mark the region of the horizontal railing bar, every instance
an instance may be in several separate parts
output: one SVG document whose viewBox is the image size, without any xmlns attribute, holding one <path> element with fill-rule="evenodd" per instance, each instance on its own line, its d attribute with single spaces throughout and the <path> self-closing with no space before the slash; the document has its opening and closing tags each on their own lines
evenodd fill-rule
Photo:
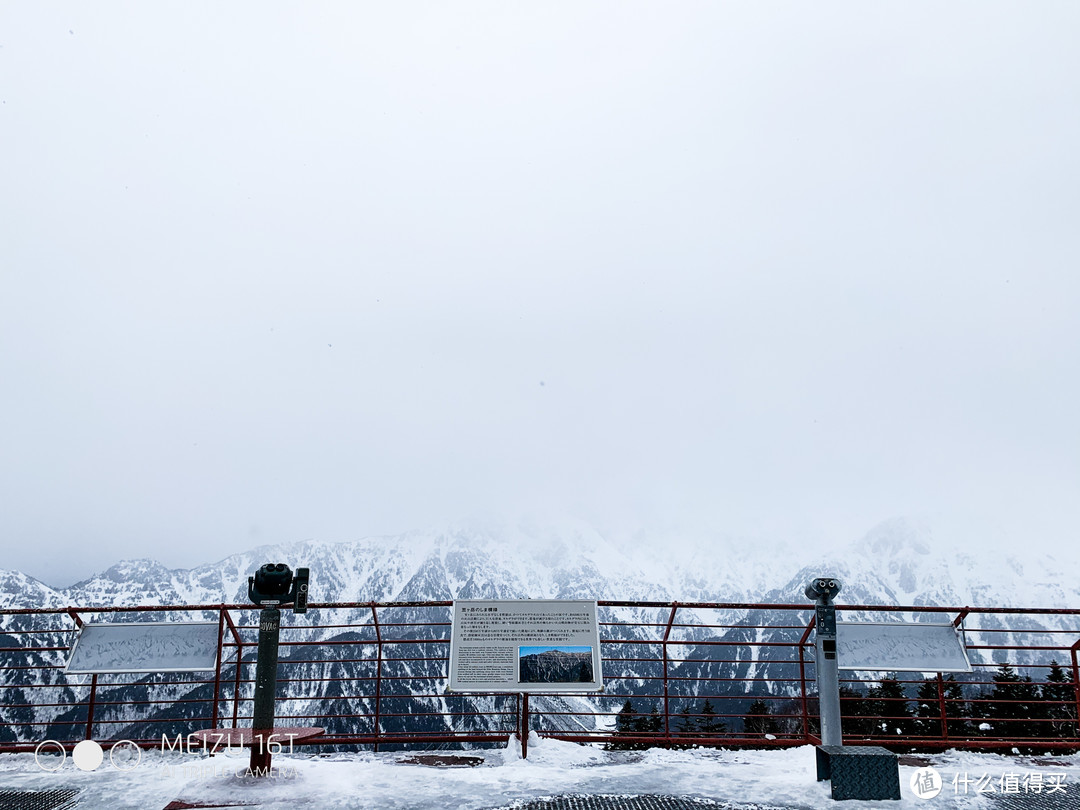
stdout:
<svg viewBox="0 0 1080 810">
<path fill-rule="evenodd" d="M 807 720 L 815 710 L 812 605 L 794 604 L 599 601 L 602 651 L 631 653 L 624 657 L 602 656 L 601 676 L 611 685 L 603 692 L 549 692 L 551 698 L 588 701 L 586 706 L 533 703 L 533 715 L 587 728 L 540 732 L 546 737 L 606 742 L 616 739 L 658 745 L 714 744 L 797 745 L 819 741 Z M 258 609 L 250 605 L 219 605 L 20 609 L 0 610 L 0 619 L 29 615 L 58 627 L 10 629 L 0 672 L 19 679 L 34 671 L 59 683 L 0 684 L 7 701 L 0 710 L 72 713 L 73 719 L 48 718 L 21 723 L 5 715 L 0 725 L 20 735 L 46 726 L 62 727 L 83 738 L 93 706 L 125 718 L 98 717 L 92 722 L 98 733 L 124 725 L 207 722 L 207 718 L 155 717 L 169 707 L 195 703 L 231 706 L 235 723 L 251 723 L 238 709 L 251 707 L 254 674 L 257 625 L 236 624 L 234 619 L 253 620 Z M 439 602 L 311 603 L 308 615 L 282 627 L 281 647 L 311 647 L 348 657 L 307 659 L 283 653 L 279 683 L 304 694 L 282 696 L 279 722 L 308 721 L 328 727 L 335 718 L 348 718 L 355 730 L 320 738 L 319 745 L 506 741 L 509 732 L 462 730 L 457 724 L 504 726 L 517 716 L 517 695 L 502 693 L 447 693 L 450 601 Z M 892 618 L 905 614 L 940 614 L 957 623 L 962 616 L 973 660 L 1023 651 L 1039 657 L 1036 663 L 1011 662 L 1017 674 L 1032 673 L 1035 695 L 1019 697 L 1004 691 L 996 699 L 990 691 L 1024 684 L 990 679 L 1001 661 L 972 660 L 977 680 L 949 680 L 947 688 L 963 689 L 959 697 L 881 697 L 866 691 L 892 681 L 908 692 L 934 681 L 918 674 L 857 673 L 841 682 L 859 689 L 859 695 L 841 698 L 846 722 L 917 723 L 919 729 L 893 738 L 867 725 L 868 734 L 847 734 L 851 744 L 999 748 L 1036 745 L 1051 751 L 1080 746 L 1076 720 L 1065 717 L 968 717 L 1018 707 L 1074 707 L 1080 703 L 1074 676 L 1080 629 L 975 628 L 980 616 L 1050 616 L 1080 617 L 1080 609 L 837 605 L 838 610 Z M 64 663 L 13 664 L 23 655 L 57 659 L 69 652 L 76 621 L 103 620 L 110 615 L 143 616 L 164 621 L 207 615 L 223 617 L 231 630 L 218 644 L 220 661 L 242 649 L 244 658 L 220 665 L 220 689 L 202 698 L 184 697 L 219 681 L 159 675 L 89 682 L 61 674 Z M 611 724 L 624 700 L 631 700 L 637 720 L 658 717 L 641 709 L 667 708 L 668 734 L 615 735 Z M 752 700 L 766 703 L 770 721 L 786 725 L 769 740 L 736 729 Z M 1065 698 L 1038 696 L 1051 657 L 1061 660 L 1064 677 L 1054 682 Z M 721 734 L 674 728 L 711 719 L 737 726 Z M 380 724 L 408 727 L 410 718 L 453 728 L 407 732 Z M 849 709 L 868 699 L 880 714 L 847 717 Z M 319 624 L 342 610 L 357 612 L 355 621 Z M 69 689 L 76 702 L 66 701 L 33 689 Z M 392 615 L 395 609 L 434 611 L 411 619 Z M 323 683 L 345 687 L 342 695 L 322 695 Z M 127 688 L 140 688 L 140 700 L 120 699 Z M 618 616 L 623 608 L 632 608 L 644 621 Z M 699 694 L 679 695 L 685 684 L 696 684 Z M 760 686 L 787 694 L 747 694 Z M 799 665 L 799 677 L 775 677 L 779 674 Z M 335 664 L 350 667 L 347 675 L 324 669 Z M 701 712 L 704 700 L 712 701 L 718 711 Z M 925 702 L 925 716 L 907 711 Z M 0 744 L 0 751 L 16 750 L 18 742 Z M 762 623 L 762 616 L 780 619 L 778 624 Z M 701 687 L 725 693 L 700 695 Z M 985 723 L 991 724 L 977 733 L 968 730 Z M 292 715 L 290 709 L 321 713 Z M 743 673 L 743 677 L 726 677 L 721 672 Z M 54 699 L 33 703 L 35 695 Z M 385 694 L 372 688 L 382 681 Z M 32 646 L 9 646 L 25 640 Z"/>
</svg>

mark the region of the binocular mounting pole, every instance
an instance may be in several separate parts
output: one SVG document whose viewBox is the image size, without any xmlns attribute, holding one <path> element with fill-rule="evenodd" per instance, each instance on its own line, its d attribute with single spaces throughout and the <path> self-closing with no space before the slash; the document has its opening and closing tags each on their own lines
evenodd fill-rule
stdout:
<svg viewBox="0 0 1080 810">
<path fill-rule="evenodd" d="M 260 614 L 252 728 L 253 732 L 250 765 L 251 771 L 258 773 L 263 769 L 270 769 L 271 755 L 268 746 L 269 738 L 273 731 L 275 718 L 275 703 L 279 637 L 281 611 L 276 606 L 263 607 Z"/>
</svg>

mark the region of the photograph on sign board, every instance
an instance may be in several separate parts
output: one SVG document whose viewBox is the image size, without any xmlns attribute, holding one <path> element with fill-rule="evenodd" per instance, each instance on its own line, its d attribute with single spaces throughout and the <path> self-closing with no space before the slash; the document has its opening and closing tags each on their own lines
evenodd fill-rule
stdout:
<svg viewBox="0 0 1080 810">
<path fill-rule="evenodd" d="M 589 683 L 593 681 L 593 648 L 589 646 L 548 646 L 522 646 L 518 648 L 519 668 L 519 683 Z"/>
</svg>

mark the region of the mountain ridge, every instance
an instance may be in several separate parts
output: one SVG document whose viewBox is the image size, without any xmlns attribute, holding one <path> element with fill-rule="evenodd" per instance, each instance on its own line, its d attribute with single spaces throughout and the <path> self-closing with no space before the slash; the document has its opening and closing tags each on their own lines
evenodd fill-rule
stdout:
<svg viewBox="0 0 1080 810">
<path fill-rule="evenodd" d="M 54 588 L 22 572 L 0 570 L 0 608 L 240 603 L 247 602 L 247 577 L 265 562 L 283 562 L 312 569 L 312 600 L 319 602 L 422 601 L 461 598 L 547 598 L 703 602 L 803 602 L 802 586 L 815 575 L 837 576 L 845 584 L 837 602 L 849 604 L 960 605 L 1059 608 L 1080 607 L 1080 571 L 1048 554 L 981 559 L 936 540 L 930 525 L 901 517 L 879 523 L 861 538 L 830 552 L 815 554 L 809 549 L 779 552 L 747 542 L 673 550 L 662 537 L 649 546 L 623 547 L 587 524 L 463 526 L 346 541 L 304 540 L 293 543 L 263 545 L 188 569 L 169 569 L 151 558 L 125 559 L 67 588 Z"/>
</svg>

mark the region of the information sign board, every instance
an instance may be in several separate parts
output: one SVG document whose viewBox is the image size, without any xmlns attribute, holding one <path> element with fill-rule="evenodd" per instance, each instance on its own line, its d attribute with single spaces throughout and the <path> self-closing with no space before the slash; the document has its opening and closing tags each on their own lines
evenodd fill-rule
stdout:
<svg viewBox="0 0 1080 810">
<path fill-rule="evenodd" d="M 952 624 L 910 623 L 877 623 L 837 622 L 837 646 L 838 668 L 846 670 L 911 671 L 918 672 L 972 672 L 961 631 Z"/>
<path fill-rule="evenodd" d="M 566 692 L 597 691 L 603 689 L 596 601 L 581 600 L 460 600 L 454 602 L 450 657 L 450 690 L 465 692 Z"/>
<path fill-rule="evenodd" d="M 140 673 L 173 672 L 214 670 L 216 664 L 218 641 L 218 622 L 145 622 L 141 623 L 87 623 L 80 630 L 64 672 L 71 674 Z"/>
</svg>

